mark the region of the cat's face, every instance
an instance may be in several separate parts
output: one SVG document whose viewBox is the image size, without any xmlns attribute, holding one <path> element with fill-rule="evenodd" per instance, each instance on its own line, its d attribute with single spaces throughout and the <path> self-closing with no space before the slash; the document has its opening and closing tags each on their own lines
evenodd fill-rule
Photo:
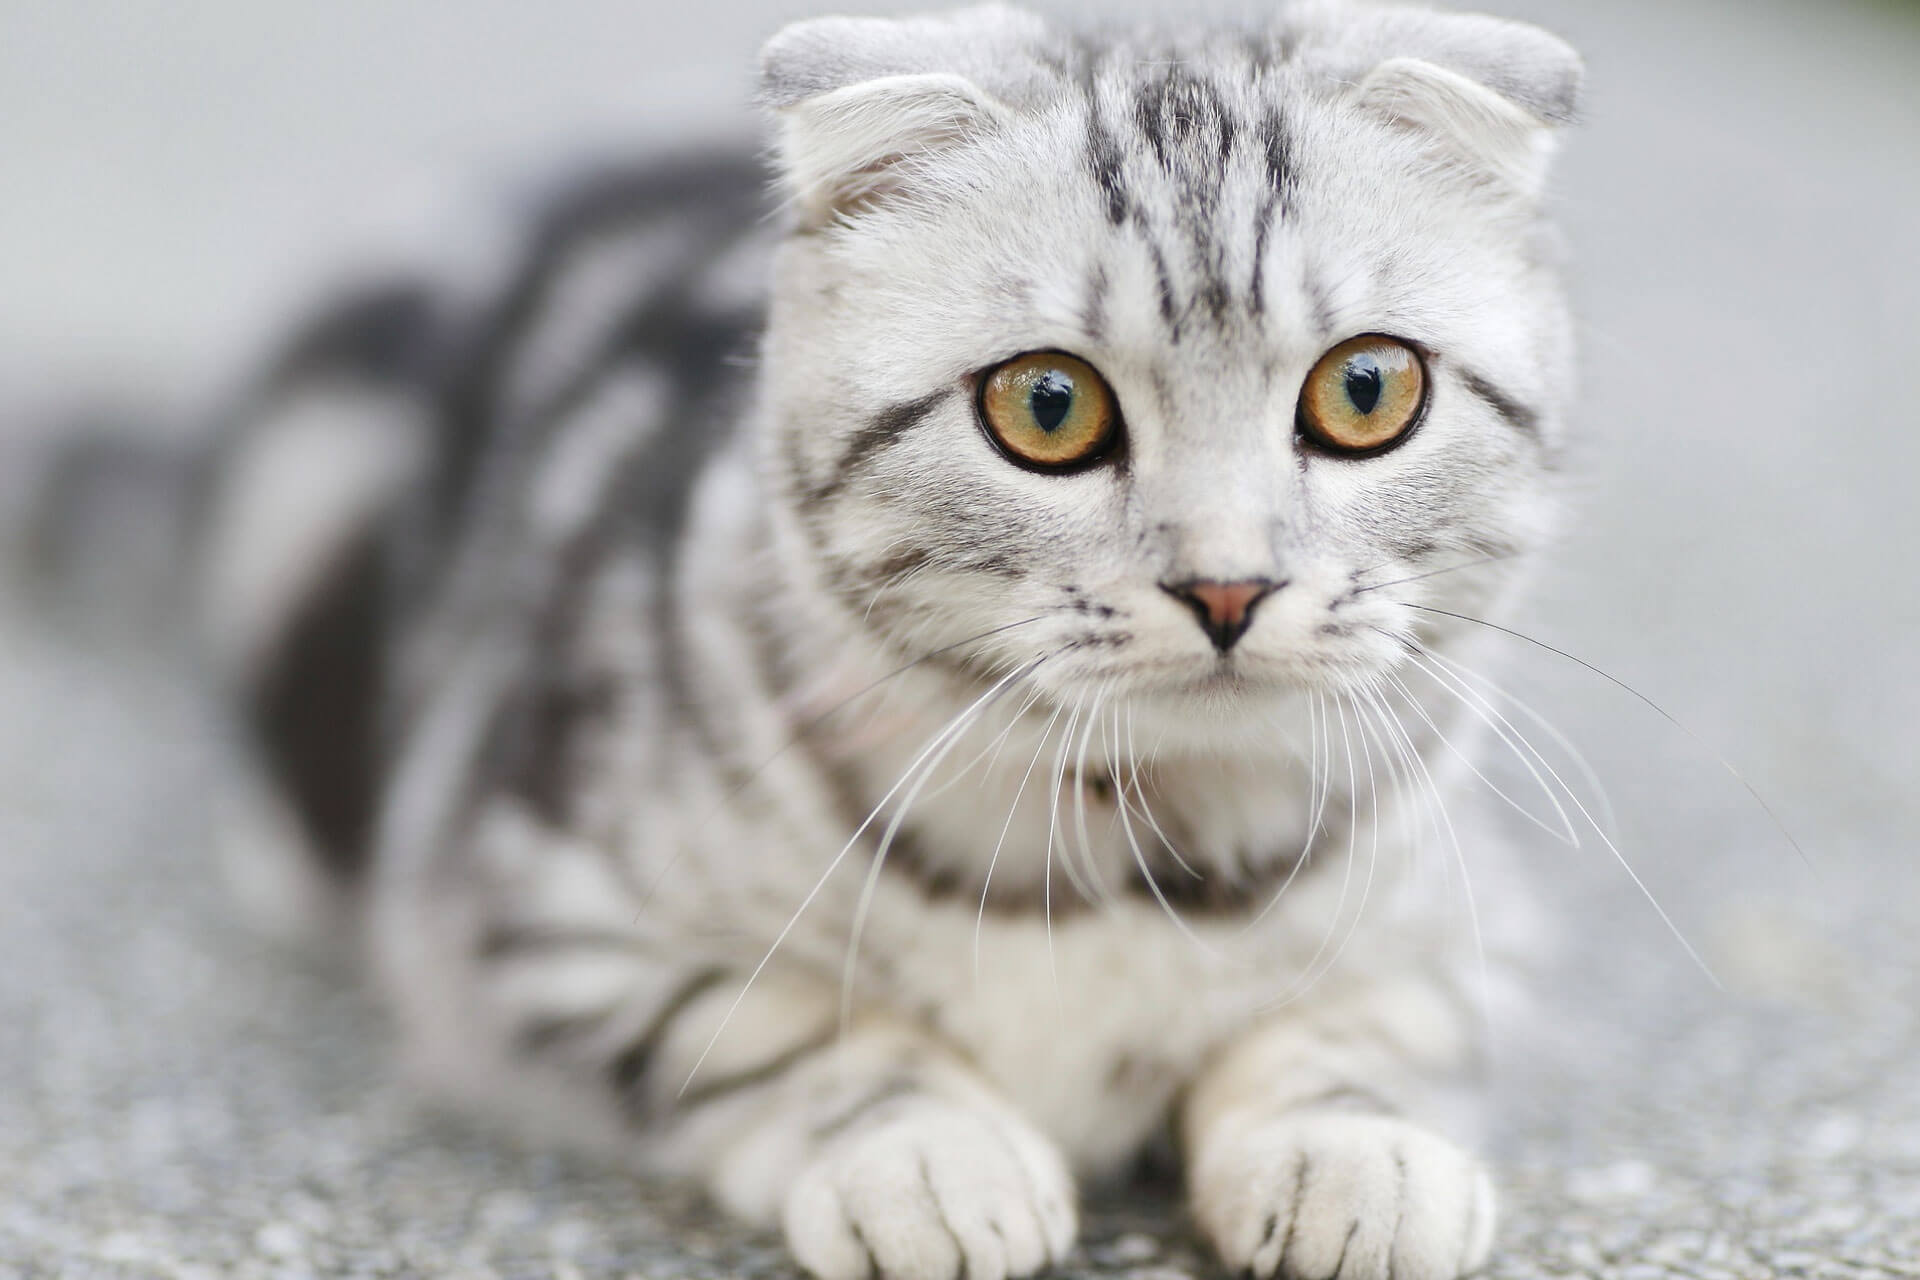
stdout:
<svg viewBox="0 0 1920 1280">
<path fill-rule="evenodd" d="M 847 611 L 909 656 L 994 631 L 954 654 L 983 668 L 1045 656 L 1032 680 L 1062 700 L 1107 691 L 1172 712 L 1242 707 L 1304 687 L 1352 687 L 1399 663 L 1422 618 L 1405 600 L 1471 613 L 1547 527 L 1550 463 L 1568 374 L 1564 307 L 1543 256 L 1528 179 L 1349 88 L 1282 36 L 1198 48 L 1062 46 L 1023 18 L 999 36 L 1033 63 L 1011 89 L 919 116 L 927 147 L 858 164 L 782 254 L 769 347 L 771 443 L 810 556 Z M 948 75 L 912 75 L 939 95 L 966 94 Z M 1439 89 L 1504 101 L 1455 75 Z"/>
</svg>

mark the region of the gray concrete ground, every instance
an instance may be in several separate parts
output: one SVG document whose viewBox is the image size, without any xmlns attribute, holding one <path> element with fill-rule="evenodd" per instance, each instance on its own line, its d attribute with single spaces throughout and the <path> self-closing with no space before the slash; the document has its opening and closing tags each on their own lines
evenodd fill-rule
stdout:
<svg viewBox="0 0 1920 1280">
<path fill-rule="evenodd" d="M 1916 794 L 1920 413 L 1911 387 L 1920 340 L 1920 16 L 1912 5 L 1530 1 L 1510 7 L 1565 29 L 1590 53 L 1591 119 L 1567 150 L 1563 201 L 1588 339 L 1584 506 L 1523 625 L 1632 682 L 1685 720 L 1704 746 L 1599 678 L 1513 640 L 1496 645 L 1502 675 L 1583 747 L 1612 790 L 1624 852 L 1725 985 L 1708 982 L 1606 851 L 1539 842 L 1536 877 L 1564 923 L 1565 948 L 1539 972 L 1558 1030 L 1502 1065 L 1498 1152 L 1510 1213 L 1494 1276 L 1920 1277 L 1920 801 Z M 47 637 L 0 618 L 0 1275 L 148 1277 L 395 1275 L 652 1277 L 782 1275 L 776 1249 L 720 1225 L 685 1196 L 431 1112 L 389 1079 L 379 1020 L 347 975 L 253 941 L 221 898 L 206 851 L 206 746 L 180 685 L 127 635 L 107 655 Z M 0 44 L 6 146 L 45 199 L 0 202 L 0 366 L 37 369 L 103 361 L 202 380 L 243 337 L 271 291 L 255 282 L 300 260 L 289 212 L 338 202 L 340 176 L 413 159 L 463 119 L 528 138 L 588 119 L 591 95 L 636 112 L 653 134 L 718 126 L 768 6 L 673 18 L 595 0 L 545 6 L 540 24 L 505 11 L 336 6 L 328 24 L 198 0 L 171 26 L 129 18 L 107 42 L 83 6 L 10 6 Z M 1079 1272 L 1154 1278 L 1207 1274 L 1179 1222 L 1147 1189 L 1096 1202 Z M 640 54 L 684 43 L 671 72 L 629 84 L 603 49 L 616 33 Z M 1805 865 L 1713 756 L 1733 757 L 1808 848 Z M 116 193 L 128 199 L 117 222 L 79 215 Z M 341 84 L 357 106 L 337 120 L 324 104 Z M 189 176 L 134 191 L 162 170 Z"/>
</svg>

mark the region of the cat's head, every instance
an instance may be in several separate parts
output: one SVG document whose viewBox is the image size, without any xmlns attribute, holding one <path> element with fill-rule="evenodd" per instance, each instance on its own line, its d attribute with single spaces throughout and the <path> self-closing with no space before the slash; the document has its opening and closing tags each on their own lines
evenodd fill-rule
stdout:
<svg viewBox="0 0 1920 1280">
<path fill-rule="evenodd" d="M 1175 713 L 1243 707 L 1305 687 L 1352 688 L 1395 666 L 1424 618 L 1406 600 L 1466 612 L 1485 607 L 1513 560 L 1544 537 L 1570 371 L 1568 324 L 1539 210 L 1553 128 L 1573 114 L 1581 63 L 1559 39 L 1521 23 L 1400 8 L 1316 3 L 1252 32 L 1076 36 L 1003 6 L 897 21 L 828 18 L 788 27 L 765 50 L 762 75 L 793 225 L 779 257 L 768 340 L 764 443 L 789 541 L 855 623 L 908 657 L 943 647 L 983 671 L 1048 654 L 1032 680 L 1062 700 L 1104 689 Z"/>
</svg>

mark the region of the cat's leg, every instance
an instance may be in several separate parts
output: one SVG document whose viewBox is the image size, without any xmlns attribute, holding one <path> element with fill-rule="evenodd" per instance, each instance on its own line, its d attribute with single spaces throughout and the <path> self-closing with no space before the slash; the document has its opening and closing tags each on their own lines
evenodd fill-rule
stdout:
<svg viewBox="0 0 1920 1280">
<path fill-rule="evenodd" d="M 1059 1150 L 943 1043 L 904 1019 L 864 1011 L 842 1028 L 837 983 L 772 968 L 748 984 L 748 972 L 662 953 L 610 929 L 595 932 L 576 926 L 565 931 L 497 934 L 481 940 L 471 986 L 414 986 L 405 1021 L 422 1032 L 439 1011 L 470 1010 L 441 1035 L 455 1075 L 492 1060 L 488 1094 L 549 1127 L 568 1118 L 649 1169 L 696 1180 L 725 1208 L 753 1223 L 782 1228 L 797 1261 L 823 1280 L 992 1280 L 1029 1275 L 1065 1258 L 1076 1236 L 1075 1186 Z"/>
<path fill-rule="evenodd" d="M 599 1073 L 645 1150 L 648 1165 L 699 1179 L 723 1207 L 752 1222 L 781 1225 L 796 1260 L 822 1280 L 955 1280 L 992 1280 L 1029 1275 L 1065 1258 L 1076 1232 L 1073 1182 L 1059 1150 L 947 1049 L 918 1028 L 881 1016 L 862 1016 L 842 1031 L 836 990 L 805 977 L 764 974 L 740 995 L 747 976 L 727 970 L 688 973 L 624 1047 L 609 1046 Z"/>
<path fill-rule="evenodd" d="M 735 1010 L 742 978 L 733 974 L 684 1006 L 632 1101 L 654 1118 L 651 1143 L 668 1166 L 700 1176 L 721 1204 L 750 1221 L 779 1222 L 798 1262 L 825 1280 L 874 1276 L 892 1280 L 987 1280 L 1028 1275 L 1065 1258 L 1076 1232 L 1073 1183 L 1061 1152 L 958 1057 L 919 1028 L 882 1016 L 862 1017 L 842 1032 L 835 990 L 803 978 L 760 978 Z"/>
<path fill-rule="evenodd" d="M 1182 1107 L 1182 1132 L 1194 1217 L 1227 1266 L 1256 1276 L 1319 1280 L 1450 1280 L 1485 1263 L 1494 1231 L 1494 1195 L 1488 1174 L 1474 1157 L 1421 1122 L 1471 1057 L 1469 1013 L 1442 978 L 1419 977 L 1348 989 L 1340 1002 L 1288 1009 L 1233 1041 L 1194 1083 Z"/>
<path fill-rule="evenodd" d="M 485 806 L 471 822 L 469 839 L 415 873 L 390 859 L 375 920 L 383 976 L 419 1069 L 442 1085 L 530 1117 L 547 1134 L 563 1124 L 653 1170 L 698 1180 L 724 1207 L 753 1222 L 782 1226 L 798 1261 L 826 1280 L 874 1275 L 882 1280 L 980 1280 L 1028 1275 L 1066 1256 L 1076 1231 L 1073 1183 L 1059 1150 L 932 1032 L 883 1010 L 861 1009 L 843 1026 L 839 981 L 775 961 L 761 973 L 683 933 L 656 932 L 654 919 L 705 920 L 698 902 L 665 903 L 681 885 L 671 882 L 651 901 L 599 842 L 568 837 L 505 802 Z"/>
</svg>

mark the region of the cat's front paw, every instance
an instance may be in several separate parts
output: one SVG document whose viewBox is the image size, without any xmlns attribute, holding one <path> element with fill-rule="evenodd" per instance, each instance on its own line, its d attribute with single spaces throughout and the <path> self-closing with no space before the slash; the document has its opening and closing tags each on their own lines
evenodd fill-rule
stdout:
<svg viewBox="0 0 1920 1280">
<path fill-rule="evenodd" d="M 788 1245 L 801 1265 L 822 1280 L 999 1280 L 1030 1275 L 1066 1257 L 1076 1233 L 1073 1186 L 1064 1161 L 1053 1145 L 1021 1120 L 931 1098 L 911 1098 L 863 1127 L 836 1137 L 799 1176 L 788 1195 L 783 1217 Z"/>
<path fill-rule="evenodd" d="M 1495 1214 L 1491 1182 L 1477 1161 L 1454 1145 L 1408 1122 L 1385 1117 L 1339 1113 L 1304 1113 L 1213 1136 L 1191 1171 L 1193 1213 L 1227 1266 L 1265 1280 L 1451 1280 L 1484 1264 L 1490 1248 Z"/>
</svg>

